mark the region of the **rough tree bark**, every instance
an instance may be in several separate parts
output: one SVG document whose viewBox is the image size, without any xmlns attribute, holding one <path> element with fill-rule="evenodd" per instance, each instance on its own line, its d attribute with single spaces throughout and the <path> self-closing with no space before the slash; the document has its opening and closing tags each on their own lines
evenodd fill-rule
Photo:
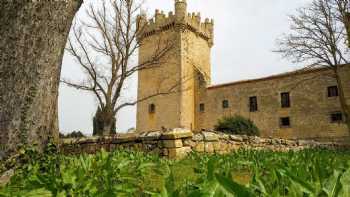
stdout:
<svg viewBox="0 0 350 197">
<path fill-rule="evenodd" d="M 50 136 L 58 138 L 58 124 L 57 105 L 59 81 L 62 59 L 67 37 L 70 29 L 71 23 L 83 0 L 62 0 L 58 1 L 36 0 L 3 0 L 0 4 L 0 117 L 0 141 L 2 146 L 0 150 L 14 150 L 18 144 L 38 144 L 39 146 L 45 143 Z"/>
</svg>

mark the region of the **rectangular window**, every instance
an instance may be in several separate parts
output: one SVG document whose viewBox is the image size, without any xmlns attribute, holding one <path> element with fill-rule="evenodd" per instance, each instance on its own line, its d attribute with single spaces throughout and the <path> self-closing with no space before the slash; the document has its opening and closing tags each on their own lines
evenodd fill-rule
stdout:
<svg viewBox="0 0 350 197">
<path fill-rule="evenodd" d="M 254 112 L 258 111 L 258 108 L 257 97 L 255 96 L 251 97 L 249 99 L 249 104 L 250 112 Z"/>
<path fill-rule="evenodd" d="M 205 110 L 205 104 L 203 103 L 202 102 L 199 106 L 199 110 L 200 112 L 204 112 Z"/>
<path fill-rule="evenodd" d="M 149 113 L 155 113 L 156 108 L 154 104 L 150 104 L 149 107 Z"/>
<path fill-rule="evenodd" d="M 290 106 L 290 96 L 289 92 L 283 92 L 285 93 L 281 93 L 281 107 L 284 108 L 289 108 Z"/>
<path fill-rule="evenodd" d="M 227 100 L 223 100 L 222 105 L 222 106 L 224 109 L 229 108 L 229 101 Z"/>
<path fill-rule="evenodd" d="M 290 127 L 291 126 L 290 119 L 289 117 L 284 117 L 280 118 L 280 126 L 283 127 Z"/>
<path fill-rule="evenodd" d="M 336 86 L 331 86 L 329 87 L 328 88 L 328 97 L 337 97 L 338 95 L 338 87 Z"/>
<path fill-rule="evenodd" d="M 339 123 L 343 121 L 343 117 L 341 112 L 335 112 L 330 115 L 331 121 L 333 123 Z"/>
</svg>

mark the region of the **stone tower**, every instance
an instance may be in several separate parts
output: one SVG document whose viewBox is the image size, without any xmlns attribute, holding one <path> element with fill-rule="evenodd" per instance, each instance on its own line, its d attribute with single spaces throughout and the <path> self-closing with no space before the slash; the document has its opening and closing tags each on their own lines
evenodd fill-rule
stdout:
<svg viewBox="0 0 350 197">
<path fill-rule="evenodd" d="M 138 17 L 138 24 L 142 31 L 137 39 L 140 44 L 139 55 L 139 64 L 151 60 L 153 56 L 163 49 L 172 47 L 161 60 L 158 64 L 151 68 L 139 71 L 138 78 L 138 99 L 143 99 L 159 93 L 166 93 L 151 98 L 139 103 L 137 107 L 137 128 L 138 132 L 158 130 L 165 128 L 181 128 L 196 129 L 196 112 L 198 108 L 197 98 L 200 91 L 200 87 L 206 87 L 210 82 L 210 52 L 213 45 L 213 20 L 206 19 L 202 23 L 200 13 L 187 13 L 187 5 L 186 0 L 175 0 L 175 13 L 171 12 L 167 15 L 157 9 L 154 18 L 148 20 L 144 13 Z"/>
</svg>

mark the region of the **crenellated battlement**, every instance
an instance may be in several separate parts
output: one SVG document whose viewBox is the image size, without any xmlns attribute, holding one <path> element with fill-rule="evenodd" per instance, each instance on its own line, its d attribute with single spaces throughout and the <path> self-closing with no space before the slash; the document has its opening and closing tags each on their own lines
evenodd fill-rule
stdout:
<svg viewBox="0 0 350 197">
<path fill-rule="evenodd" d="M 165 31 L 174 28 L 182 30 L 186 29 L 191 31 L 202 37 L 203 39 L 207 40 L 209 44 L 213 45 L 214 27 L 214 23 L 213 19 L 206 18 L 203 22 L 199 12 L 197 13 L 187 13 L 187 5 L 186 0 L 175 0 L 175 13 L 170 11 L 167 15 L 164 12 L 157 9 L 154 15 L 151 19 L 148 19 L 146 14 L 142 14 L 138 16 L 138 28 L 140 31 L 139 41 L 144 38 L 155 34 L 159 32 Z"/>
</svg>

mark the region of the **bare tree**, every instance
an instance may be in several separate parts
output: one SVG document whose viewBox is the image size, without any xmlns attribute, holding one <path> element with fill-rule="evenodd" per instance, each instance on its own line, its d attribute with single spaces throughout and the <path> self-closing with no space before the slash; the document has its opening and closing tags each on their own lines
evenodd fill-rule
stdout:
<svg viewBox="0 0 350 197">
<path fill-rule="evenodd" d="M 345 30 L 347 34 L 348 39 L 347 41 L 349 48 L 350 46 L 350 14 L 349 10 L 350 2 L 349 0 L 333 0 L 333 2 L 330 2 L 335 6 L 336 10 L 336 14 L 337 20 L 341 21 L 344 24 Z"/>
<path fill-rule="evenodd" d="M 146 97 L 130 102 L 122 101 L 122 94 L 128 79 L 140 70 L 153 68 L 164 64 L 165 56 L 172 51 L 173 46 L 173 42 L 169 40 L 163 39 L 159 36 L 156 41 L 158 44 L 151 58 L 143 62 L 139 62 L 135 61 L 135 56 L 140 45 L 137 41 L 137 37 L 143 31 L 145 27 L 141 26 L 137 17 L 140 12 L 140 6 L 142 5 L 135 0 L 104 0 L 97 4 L 101 7 L 97 7 L 93 3 L 88 6 L 86 13 L 88 17 L 79 23 L 76 21 L 69 39 L 67 49 L 75 58 L 85 73 L 85 79 L 79 83 L 68 80 L 63 80 L 62 82 L 72 87 L 93 93 L 98 101 L 98 107 L 94 122 L 95 134 L 112 134 L 115 126 L 115 116 L 121 109 L 127 106 L 131 106 L 156 96 L 173 93 L 177 91 L 177 84 L 166 90 L 161 90 Z"/>
<path fill-rule="evenodd" d="M 347 31 L 348 39 L 348 45 L 350 49 L 350 12 L 346 12 L 345 14 L 344 21 L 345 26 Z"/>
<path fill-rule="evenodd" d="M 290 17 L 292 22 L 291 29 L 291 33 L 284 35 L 282 39 L 278 40 L 279 49 L 276 51 L 282 54 L 284 58 L 289 58 L 296 63 L 305 62 L 311 65 L 306 68 L 315 67 L 322 67 L 329 68 L 338 85 L 339 93 L 339 99 L 344 116 L 350 132 L 350 110 L 344 94 L 344 84 L 340 76 L 342 71 L 343 64 L 348 64 L 350 59 L 349 54 L 349 49 L 347 45 L 347 39 L 346 20 L 346 13 L 349 13 L 349 0 L 313 0 L 311 4 L 303 8 L 297 10 L 297 14 Z"/>
</svg>

